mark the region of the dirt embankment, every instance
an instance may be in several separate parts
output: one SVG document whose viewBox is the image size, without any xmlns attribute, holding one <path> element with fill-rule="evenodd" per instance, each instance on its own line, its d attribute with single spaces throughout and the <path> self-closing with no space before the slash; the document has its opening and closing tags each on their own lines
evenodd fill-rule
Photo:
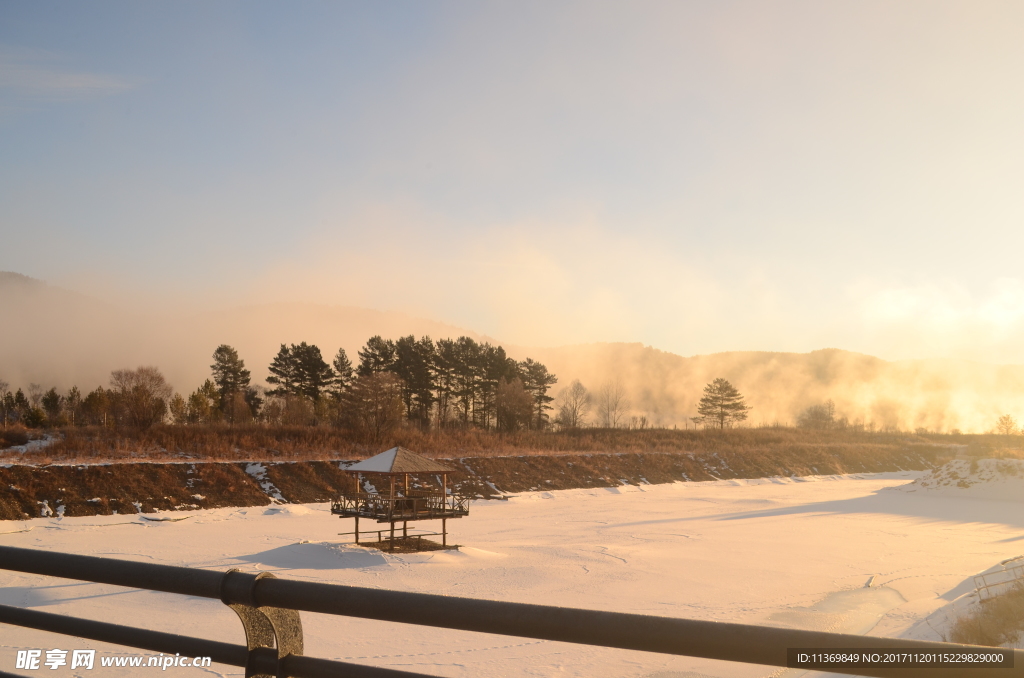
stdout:
<svg viewBox="0 0 1024 678">
<path fill-rule="evenodd" d="M 342 487 L 350 487 L 353 481 L 342 469 L 343 462 L 329 461 L 286 462 L 123 463 L 90 465 L 0 466 L 0 520 L 56 515 L 68 516 L 165 511 L 232 506 L 258 506 L 277 501 L 300 503 L 328 501 Z M 944 449 L 919 446 L 900 448 L 838 448 L 767 454 L 743 452 L 583 454 L 550 456 L 468 457 L 447 460 L 458 470 L 451 483 L 456 489 L 471 495 L 485 497 L 504 492 L 613 486 L 625 483 L 633 484 L 779 476 L 798 476 L 927 469 L 943 461 Z"/>
</svg>

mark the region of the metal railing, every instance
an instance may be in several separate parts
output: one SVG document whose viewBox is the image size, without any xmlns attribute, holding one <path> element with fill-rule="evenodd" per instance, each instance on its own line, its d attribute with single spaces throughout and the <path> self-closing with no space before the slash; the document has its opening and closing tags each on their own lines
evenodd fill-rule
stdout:
<svg viewBox="0 0 1024 678">
<path fill-rule="evenodd" d="M 975 588 L 980 600 L 984 602 L 1017 587 L 1024 585 L 1024 557 L 1019 556 L 1000 562 L 1001 568 L 974 576 Z"/>
<path fill-rule="evenodd" d="M 0 569 L 220 600 L 237 611 L 247 636 L 244 646 L 0 605 L 0 622 L 157 652 L 210 657 L 217 663 L 245 667 L 247 676 L 310 678 L 421 678 L 428 675 L 303 656 L 300 611 L 622 649 L 785 667 L 789 648 L 847 648 L 851 650 L 883 648 L 906 651 L 955 653 L 983 648 L 946 643 L 901 640 L 730 623 L 682 619 L 412 593 L 274 578 L 266 573 L 223 572 L 0 546 Z M 855 669 L 856 675 L 884 678 L 910 676 L 918 678 L 1007 678 L 1024 676 L 1024 650 L 1006 650 L 1013 654 L 1014 668 L 906 668 L 876 667 Z"/>
</svg>

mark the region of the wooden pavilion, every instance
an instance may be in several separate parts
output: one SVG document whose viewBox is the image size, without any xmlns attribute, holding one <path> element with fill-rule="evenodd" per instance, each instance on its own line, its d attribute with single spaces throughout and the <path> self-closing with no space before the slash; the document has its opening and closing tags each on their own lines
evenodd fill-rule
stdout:
<svg viewBox="0 0 1024 678">
<path fill-rule="evenodd" d="M 451 467 L 400 447 L 395 447 L 344 469 L 353 476 L 353 490 L 342 490 L 337 499 L 332 502 L 331 513 L 343 518 L 351 517 L 355 519 L 355 543 L 359 543 L 359 519 L 366 518 L 390 525 L 389 549 L 394 550 L 396 523 L 402 522 L 402 539 L 408 539 L 408 525 L 409 521 L 440 519 L 442 523 L 442 545 L 447 547 L 447 520 L 468 515 L 468 497 L 448 491 L 448 475 L 456 470 Z M 440 491 L 410 488 L 411 476 L 436 476 L 440 482 Z M 364 485 L 364 478 L 374 481 Z"/>
</svg>

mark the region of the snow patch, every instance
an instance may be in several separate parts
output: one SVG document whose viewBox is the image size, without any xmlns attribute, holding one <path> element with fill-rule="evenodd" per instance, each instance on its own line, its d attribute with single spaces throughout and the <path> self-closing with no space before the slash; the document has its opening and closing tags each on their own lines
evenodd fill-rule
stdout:
<svg viewBox="0 0 1024 678">
<path fill-rule="evenodd" d="M 276 506 L 268 508 L 262 513 L 265 515 L 286 515 L 297 516 L 306 515 L 312 513 L 312 510 L 305 506 L 299 505 L 287 505 L 283 506 Z"/>
<path fill-rule="evenodd" d="M 49 446 L 61 437 L 57 435 L 45 434 L 43 438 L 32 440 L 23 445 L 12 446 L 4 448 L 4 452 L 12 452 L 24 455 L 31 452 L 36 452 Z"/>
<path fill-rule="evenodd" d="M 262 490 L 275 501 L 284 503 L 286 501 L 274 484 L 267 479 L 267 470 L 263 463 L 257 462 L 252 462 L 247 464 L 245 471 L 258 482 Z"/>
</svg>

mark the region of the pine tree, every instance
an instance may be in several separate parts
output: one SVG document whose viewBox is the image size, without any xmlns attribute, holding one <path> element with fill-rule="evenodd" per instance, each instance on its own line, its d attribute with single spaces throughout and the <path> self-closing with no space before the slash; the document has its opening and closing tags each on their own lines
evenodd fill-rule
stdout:
<svg viewBox="0 0 1024 678">
<path fill-rule="evenodd" d="M 20 414 L 31 409 L 31 406 L 22 389 L 20 387 L 14 396 L 14 407 Z"/>
<path fill-rule="evenodd" d="M 699 423 L 705 423 L 721 429 L 746 419 L 747 413 L 751 408 L 744 403 L 743 397 L 731 383 L 722 378 L 717 378 L 711 383 L 706 385 L 703 392 L 703 396 L 698 403 L 697 411 L 700 416 L 695 420 Z"/>
<path fill-rule="evenodd" d="M 455 410 L 455 396 L 457 376 L 456 367 L 458 362 L 456 342 L 450 338 L 438 340 L 435 348 L 434 383 L 436 422 L 439 427 L 446 427 L 451 423 Z"/>
<path fill-rule="evenodd" d="M 344 348 L 339 348 L 338 352 L 335 357 L 332 364 L 336 374 L 334 385 L 334 391 L 339 397 L 350 388 L 354 377 L 354 369 L 351 361 L 348 357 Z"/>
<path fill-rule="evenodd" d="M 249 386 L 244 393 L 244 399 L 249 408 L 250 413 L 253 420 L 258 420 L 261 416 L 262 410 L 264 403 L 264 399 L 262 396 L 262 387 Z"/>
<path fill-rule="evenodd" d="M 476 420 L 475 414 L 475 407 L 479 401 L 478 394 L 478 381 L 481 373 L 480 346 L 471 338 L 463 336 L 457 339 L 455 343 L 455 388 L 454 395 L 458 404 L 463 425 L 468 426 Z"/>
<path fill-rule="evenodd" d="M 545 365 L 528 358 L 519 364 L 519 369 L 525 389 L 532 395 L 534 402 L 534 411 L 532 427 L 538 429 L 546 428 L 548 420 L 547 411 L 552 409 L 550 403 L 555 399 L 547 394 L 548 390 L 557 382 L 557 377 L 549 372 Z"/>
<path fill-rule="evenodd" d="M 56 388 L 51 388 L 42 396 L 41 403 L 43 409 L 46 414 L 48 426 L 56 427 L 61 425 L 61 412 L 64 399 L 57 391 Z"/>
<path fill-rule="evenodd" d="M 187 403 L 187 418 L 190 423 L 213 423 L 220 420 L 222 414 L 221 409 L 222 405 L 220 393 L 215 384 L 208 378 L 198 389 L 189 396 Z"/>
<path fill-rule="evenodd" d="M 268 368 L 271 374 L 265 381 L 277 387 L 268 391 L 268 395 L 283 396 L 297 394 L 298 373 L 296 361 L 293 355 L 293 351 L 285 344 L 281 344 L 279 351 Z"/>
<path fill-rule="evenodd" d="M 346 410 L 350 419 L 351 426 L 369 441 L 375 443 L 382 443 L 393 429 L 400 424 L 404 407 L 401 396 L 401 379 L 394 374 L 377 372 L 358 377 L 350 390 L 346 395 Z"/>
<path fill-rule="evenodd" d="M 317 346 L 303 342 L 297 345 L 293 344 L 289 346 L 282 344 L 278 353 L 269 367 L 271 374 L 267 379 L 268 383 L 278 385 L 275 389 L 267 392 L 271 395 L 284 396 L 291 395 L 302 396 L 317 402 L 323 393 L 336 383 L 337 376 L 332 367 L 323 360 L 320 350 Z"/>
<path fill-rule="evenodd" d="M 110 414 L 112 405 L 109 392 L 99 386 L 85 397 L 82 403 L 82 411 L 85 422 L 94 425 L 106 426 L 114 422 L 108 420 L 108 414 Z"/>
<path fill-rule="evenodd" d="M 173 423 L 180 425 L 187 424 L 189 420 L 188 413 L 188 406 L 185 400 L 181 394 L 176 392 L 171 399 L 169 405 L 169 409 Z"/>
<path fill-rule="evenodd" d="M 10 411 L 13 409 L 13 395 L 9 392 L 9 383 L 0 379 L 0 417 L 2 417 L 2 424 L 5 429 L 7 425 Z"/>
<path fill-rule="evenodd" d="M 214 362 L 211 367 L 214 382 L 219 392 L 222 405 L 226 405 L 233 401 L 234 394 L 245 391 L 250 382 L 250 371 L 245 368 L 244 362 L 239 356 L 237 350 L 227 344 L 222 344 L 215 351 L 213 355 Z"/>
<path fill-rule="evenodd" d="M 396 361 L 396 351 L 394 342 L 384 339 L 378 335 L 367 340 L 365 347 L 357 352 L 360 362 L 357 372 L 360 377 L 390 370 Z"/>
<path fill-rule="evenodd" d="M 291 345 L 292 355 L 295 362 L 298 379 L 298 390 L 300 394 L 314 401 L 318 401 L 323 393 L 335 382 L 336 375 L 332 367 L 324 361 L 320 349 L 314 345 L 303 342 L 298 345 Z"/>
<path fill-rule="evenodd" d="M 402 396 L 407 418 L 428 426 L 431 409 L 434 401 L 434 373 L 436 358 L 436 350 L 432 340 L 427 336 L 417 341 L 412 334 L 398 339 L 394 344 L 395 350 L 395 361 L 389 370 L 396 374 L 402 381 Z"/>
</svg>

